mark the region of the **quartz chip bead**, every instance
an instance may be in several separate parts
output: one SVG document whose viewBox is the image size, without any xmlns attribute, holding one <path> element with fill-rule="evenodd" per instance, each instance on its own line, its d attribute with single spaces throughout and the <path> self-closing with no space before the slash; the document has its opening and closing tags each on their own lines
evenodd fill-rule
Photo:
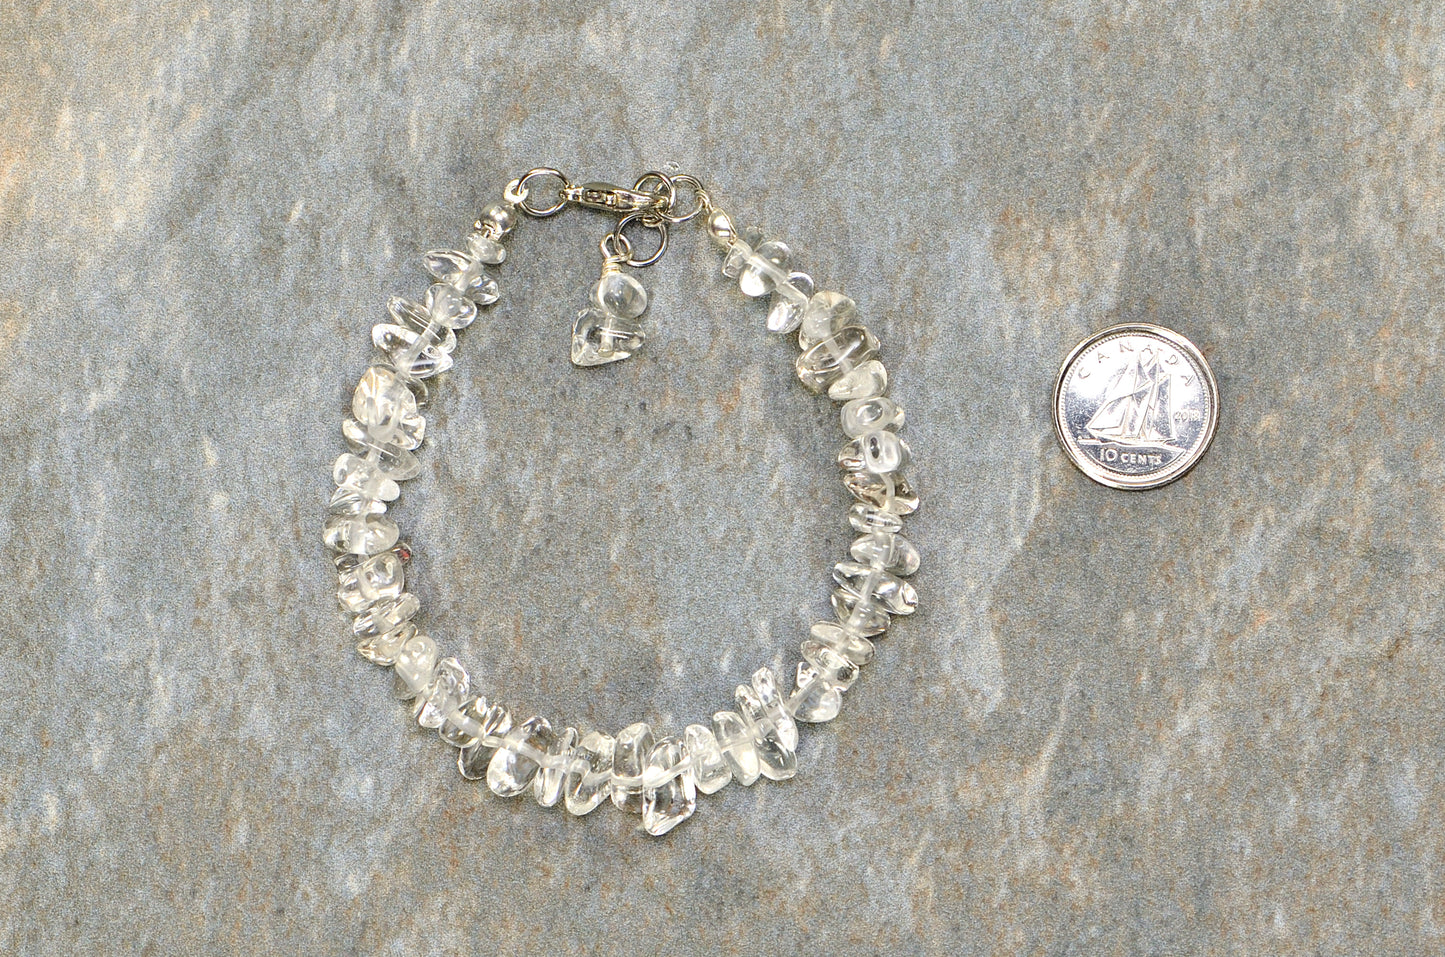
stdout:
<svg viewBox="0 0 1445 957">
<path fill-rule="evenodd" d="M 400 449 L 415 449 L 425 437 L 425 418 L 419 414 L 416 396 L 394 369 L 373 365 L 362 377 L 353 394 L 351 410 L 355 420 L 364 427 L 367 440 L 374 445 L 393 445 Z"/>
<path fill-rule="evenodd" d="M 826 722 L 836 717 L 841 707 L 841 693 L 851 687 L 858 674 L 858 666 L 828 646 L 815 641 L 805 641 L 801 647 L 805 660 L 798 665 L 795 680 L 795 689 L 788 699 L 788 708 L 796 720 L 808 722 Z"/>
<path fill-rule="evenodd" d="M 413 329 L 393 324 L 379 324 L 373 327 L 372 342 L 378 350 L 385 354 L 397 371 L 409 379 L 427 379 L 448 371 L 453 366 L 453 357 L 443 346 Z"/>
<path fill-rule="evenodd" d="M 540 768 L 540 761 L 554 746 L 556 735 L 547 719 L 539 715 L 528 719 L 507 733 L 488 764 L 486 779 L 489 790 L 501 797 L 516 797 L 531 788 Z"/>
<path fill-rule="evenodd" d="M 344 453 L 334 462 L 333 475 L 337 487 L 329 503 L 330 514 L 336 516 L 358 517 L 382 514 L 386 509 L 386 504 L 399 496 L 399 487 L 395 479 L 387 474 L 378 457 L 374 460 L 350 453 Z M 368 527 L 359 527 L 337 535 L 361 535 L 364 542 Z M 348 549 L 364 554 L 372 553 L 380 549 Z"/>
<path fill-rule="evenodd" d="M 918 598 L 915 588 L 908 582 L 876 565 L 868 565 L 857 562 L 839 562 L 834 566 L 833 577 L 838 585 L 845 603 L 850 606 L 859 601 L 875 604 L 891 615 L 910 615 L 916 610 Z"/>
<path fill-rule="evenodd" d="M 721 749 L 712 730 L 702 724 L 692 724 L 685 728 L 683 738 L 684 747 L 692 762 L 692 773 L 698 791 L 707 794 L 712 794 L 724 787 L 733 779 L 732 770 Z"/>
<path fill-rule="evenodd" d="M 753 736 L 745 719 L 737 712 L 724 710 L 714 714 L 713 721 L 714 738 L 734 778 L 744 786 L 750 786 L 757 781 L 761 773 L 759 756 L 753 744 Z"/>
<path fill-rule="evenodd" d="M 425 254 L 424 263 L 428 271 L 438 282 L 450 286 L 479 306 L 489 305 L 498 299 L 498 288 L 495 280 L 486 275 L 484 267 L 505 261 L 505 248 L 482 231 L 474 231 L 467 239 L 466 250 L 434 250 Z"/>
<path fill-rule="evenodd" d="M 406 622 L 395 630 L 363 639 L 357 645 L 357 652 L 368 660 L 376 664 L 387 666 L 393 665 L 396 657 L 405 645 L 416 633 L 416 626 L 410 622 Z"/>
<path fill-rule="evenodd" d="M 749 297 L 758 298 L 771 292 L 778 285 L 789 280 L 788 264 L 792 253 L 785 243 L 776 240 L 764 241 L 761 232 L 755 229 L 745 229 L 733 238 L 723 264 L 723 275 L 737 279 L 741 291 Z"/>
<path fill-rule="evenodd" d="M 810 628 L 810 637 L 804 643 L 804 656 L 808 661 L 808 648 L 814 644 L 826 648 L 856 665 L 866 665 L 872 660 L 875 650 L 874 644 L 860 631 L 850 627 L 844 622 L 817 622 Z"/>
<path fill-rule="evenodd" d="M 814 286 L 813 280 L 807 273 L 794 272 L 789 274 L 786 281 L 778 283 L 773 290 L 769 311 L 766 318 L 766 327 L 768 331 L 777 334 L 787 334 L 797 329 L 802 322 L 805 308 L 812 294 Z"/>
<path fill-rule="evenodd" d="M 579 313 L 574 323 L 571 360 L 576 365 L 585 367 L 601 365 L 626 359 L 641 347 L 644 337 L 638 319 L 646 309 L 648 298 L 645 289 L 639 281 L 614 266 L 608 266 L 592 291 L 590 306 Z"/>
<path fill-rule="evenodd" d="M 857 307 L 852 299 L 839 293 L 830 291 L 819 291 L 811 296 L 802 314 L 798 338 L 800 348 L 806 350 L 820 342 L 833 336 L 846 327 L 859 325 Z"/>
<path fill-rule="evenodd" d="M 397 653 L 393 667 L 394 673 L 393 689 L 397 697 L 403 700 L 409 700 L 415 697 L 430 683 L 438 662 L 439 653 L 436 643 L 426 634 L 416 633 Z"/>
<path fill-rule="evenodd" d="M 438 661 L 432 673 L 431 679 L 419 692 L 413 702 L 413 714 L 419 726 L 430 729 L 440 729 L 449 714 L 459 707 L 469 694 L 471 680 L 457 658 L 447 657 Z"/>
<path fill-rule="evenodd" d="M 379 513 L 385 506 L 379 500 L 347 494 L 338 505 L 333 505 L 322 532 L 322 539 L 330 550 L 354 555 L 375 555 L 390 548 L 402 534 L 394 521 Z M 332 500 L 341 495 L 339 490 Z"/>
<path fill-rule="evenodd" d="M 611 735 L 596 731 L 584 734 L 576 747 L 566 773 L 563 787 L 566 811 L 576 816 L 588 814 L 609 797 L 613 773 L 616 739 Z"/>
<path fill-rule="evenodd" d="M 455 330 L 444 322 L 433 318 L 424 303 L 417 303 L 395 295 L 389 300 L 388 310 L 394 322 L 387 325 L 415 335 L 416 341 L 441 352 L 450 353 L 456 349 L 457 341 Z M 470 305 L 475 309 L 475 305 L 450 287 L 440 284 L 433 284 L 431 288 L 445 290 L 457 299 Z"/>
<path fill-rule="evenodd" d="M 393 631 L 416 616 L 420 607 L 418 599 L 410 592 L 401 592 L 397 596 L 379 601 L 354 618 L 352 626 L 354 636 L 358 639 L 365 639 Z"/>
<path fill-rule="evenodd" d="M 645 288 L 639 280 L 619 270 L 606 270 L 592 289 L 590 300 L 593 305 L 616 317 L 630 320 L 639 318 L 645 311 L 648 303 L 648 296 Z"/>
<path fill-rule="evenodd" d="M 755 672 L 750 685 L 738 685 L 735 696 L 739 712 L 747 725 L 758 760 L 761 774 L 772 780 L 786 780 L 797 774 L 796 749 L 798 741 L 797 727 L 791 715 L 787 711 L 774 674 L 770 668 L 764 667 Z"/>
<path fill-rule="evenodd" d="M 574 728 L 566 727 L 556 734 L 549 746 L 533 783 L 534 797 L 539 805 L 545 807 L 555 806 L 562 798 L 566 775 L 579 735 Z"/>
<path fill-rule="evenodd" d="M 827 393 L 829 398 L 836 402 L 845 402 L 857 399 L 884 395 L 888 386 L 888 375 L 886 369 L 878 359 L 870 359 L 845 374 L 828 386 Z"/>
<path fill-rule="evenodd" d="M 596 306 L 590 306 L 578 313 L 574 325 L 570 359 L 574 365 L 585 367 L 598 366 L 627 359 L 643 345 L 644 335 L 638 322 L 617 317 Z"/>
<path fill-rule="evenodd" d="M 436 331 L 430 333 L 439 340 L 445 339 L 447 332 L 464 329 L 474 321 L 478 313 L 478 305 L 454 287 L 444 283 L 434 283 L 428 289 L 421 304 L 399 296 L 392 297 L 388 303 L 388 310 L 397 324 L 408 326 L 420 332 Z"/>
<path fill-rule="evenodd" d="M 850 507 L 848 518 L 850 525 L 859 532 L 866 533 L 879 531 L 886 532 L 900 532 L 904 524 L 898 515 L 858 501 Z"/>
<path fill-rule="evenodd" d="M 899 430 L 905 425 L 905 417 L 903 409 L 892 400 L 882 395 L 848 401 L 840 411 L 840 419 L 843 430 L 848 436 L 856 438 L 877 430 Z"/>
<path fill-rule="evenodd" d="M 475 721 L 476 727 L 472 739 L 463 745 L 458 755 L 458 770 L 466 780 L 480 780 L 486 776 L 493 750 L 500 745 L 514 725 L 511 711 L 503 705 L 494 703 L 489 705 L 485 698 L 479 696 L 463 706 L 462 710 L 468 725 Z"/>
<path fill-rule="evenodd" d="M 874 358 L 878 351 L 878 340 L 866 329 L 857 325 L 845 327 L 833 335 L 813 345 L 801 354 L 795 362 L 796 373 L 805 387 L 815 393 L 823 392 L 832 383 L 858 366 Z"/>
<path fill-rule="evenodd" d="M 363 559 L 358 563 L 339 572 L 337 598 L 341 608 L 352 614 L 358 614 L 365 611 L 380 601 L 398 597 L 402 592 L 405 580 L 404 563 L 400 555 L 393 549 Z"/>
<path fill-rule="evenodd" d="M 837 457 L 839 467 L 849 473 L 863 471 L 881 475 L 894 473 L 911 463 L 911 450 L 893 431 L 875 430 L 853 439 L 840 450 Z"/>
<path fill-rule="evenodd" d="M 445 715 L 438 729 L 441 740 L 456 748 L 465 748 L 475 743 L 484 732 L 489 730 L 488 714 L 491 709 L 484 695 L 467 694 L 462 696 Z"/>
<path fill-rule="evenodd" d="M 837 623 L 850 633 L 871 637 L 876 637 L 885 633 L 889 627 L 892 616 L 880 606 L 870 601 L 862 601 L 843 589 L 835 589 L 830 596 L 830 604 L 835 614 Z"/>
<path fill-rule="evenodd" d="M 906 577 L 916 572 L 920 564 L 920 556 L 916 547 L 902 535 L 895 532 L 877 531 L 864 534 L 855 540 L 850 547 L 850 553 L 856 562 L 881 568 L 896 575 Z"/>
<path fill-rule="evenodd" d="M 845 486 L 857 500 L 869 506 L 901 516 L 913 513 L 919 505 L 919 498 L 904 473 L 878 473 L 861 470 L 848 473 L 844 479 Z"/>
<path fill-rule="evenodd" d="M 625 812 L 640 813 L 642 809 L 642 774 L 647 760 L 654 746 L 654 737 L 650 726 L 644 722 L 638 722 L 623 729 L 616 738 L 611 786 L 611 797 L 614 805 Z"/>
<path fill-rule="evenodd" d="M 696 784 L 682 742 L 674 737 L 666 737 L 656 742 L 647 758 L 643 771 L 642 816 L 643 829 L 651 836 L 664 835 L 692 815 L 696 807 Z"/>
<path fill-rule="evenodd" d="M 393 482 L 409 480 L 420 473 L 420 464 L 415 454 L 393 442 L 379 442 L 372 438 L 364 425 L 352 417 L 343 419 L 342 434 L 355 456 L 363 461 L 367 470 Z M 340 460 L 338 460 L 336 476 L 340 485 Z M 358 476 L 357 480 L 375 478 L 369 475 Z M 351 463 L 353 468 L 360 468 L 356 463 Z"/>
</svg>

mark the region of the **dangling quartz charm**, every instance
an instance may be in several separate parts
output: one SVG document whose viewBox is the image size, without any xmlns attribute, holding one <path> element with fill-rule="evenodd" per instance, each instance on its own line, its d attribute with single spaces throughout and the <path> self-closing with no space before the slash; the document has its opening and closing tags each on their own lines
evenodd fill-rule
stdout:
<svg viewBox="0 0 1445 957">
<path fill-rule="evenodd" d="M 644 337 L 638 320 L 647 307 L 647 291 L 637 279 L 621 271 L 617 264 L 609 261 L 591 294 L 591 304 L 579 313 L 574 324 L 571 359 L 574 364 L 582 367 L 602 365 L 626 359 L 641 347 Z"/>
</svg>

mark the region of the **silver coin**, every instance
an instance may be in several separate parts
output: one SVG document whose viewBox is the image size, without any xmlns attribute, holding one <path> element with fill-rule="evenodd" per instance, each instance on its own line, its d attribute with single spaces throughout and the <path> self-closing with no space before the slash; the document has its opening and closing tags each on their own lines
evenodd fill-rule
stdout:
<svg viewBox="0 0 1445 957">
<path fill-rule="evenodd" d="M 1218 390 L 1213 374 L 1200 351 L 1186 337 L 1158 325 L 1135 323 L 1110 327 L 1087 338 L 1072 350 L 1061 367 L 1054 394 L 1053 413 L 1057 437 L 1070 460 L 1089 477 L 1106 486 L 1124 489 L 1151 489 L 1179 478 L 1200 460 L 1214 436 L 1218 417 Z"/>
</svg>

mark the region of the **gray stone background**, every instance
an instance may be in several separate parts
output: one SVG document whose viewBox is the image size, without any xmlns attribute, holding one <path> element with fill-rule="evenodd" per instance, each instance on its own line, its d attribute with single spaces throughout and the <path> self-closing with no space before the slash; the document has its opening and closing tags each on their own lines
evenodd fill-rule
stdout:
<svg viewBox="0 0 1445 957">
<path fill-rule="evenodd" d="M 1058 4 L 414 4 L 7 4 L 0 12 L 0 377 L 3 747 L 0 751 L 0 949 L 7 953 L 1420 954 L 1445 951 L 1441 726 L 1442 386 L 1445 13 L 1432 4 Z M 833 724 L 806 730 L 796 780 L 723 791 L 669 837 L 652 841 L 611 808 L 584 820 L 497 798 L 458 778 L 437 738 L 409 727 L 383 673 L 350 652 L 319 537 L 342 413 L 389 293 L 422 289 L 418 253 L 454 241 L 509 178 L 537 163 L 618 181 L 670 161 L 704 178 L 722 205 L 793 243 L 801 267 L 856 298 L 883 341 L 918 463 L 921 613 L 897 627 Z M 831 411 L 791 383 L 787 348 L 759 331 L 763 308 L 730 289 L 701 230 L 679 230 L 666 261 L 645 273 L 655 332 L 638 360 L 586 373 L 567 364 L 569 324 L 595 274 L 603 217 L 574 213 L 518 229 L 497 309 L 468 331 L 433 411 L 424 472 L 398 503 L 428 628 L 508 701 L 591 728 L 647 718 L 674 731 L 725 704 L 734 683 L 762 662 L 790 663 L 848 541 Z M 1165 322 L 1197 341 L 1214 362 L 1225 404 L 1215 448 L 1182 483 L 1148 494 L 1111 492 L 1083 480 L 1056 449 L 1046 410 L 1057 362 L 1087 332 L 1131 318 Z"/>
</svg>

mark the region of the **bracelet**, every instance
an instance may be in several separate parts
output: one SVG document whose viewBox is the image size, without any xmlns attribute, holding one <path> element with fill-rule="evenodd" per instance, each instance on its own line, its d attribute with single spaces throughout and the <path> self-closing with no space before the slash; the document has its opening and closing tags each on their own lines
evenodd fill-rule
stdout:
<svg viewBox="0 0 1445 957">
<path fill-rule="evenodd" d="M 738 231 L 694 176 L 649 171 L 629 189 L 602 183 L 574 184 L 554 168 L 536 168 L 509 183 L 502 202 L 487 206 L 460 249 L 427 252 L 423 262 L 433 281 L 420 301 L 392 297 L 387 321 L 372 329 L 377 354 L 356 387 L 341 431 L 350 450 L 337 458 L 324 542 L 335 553 L 339 598 L 361 656 L 393 670 L 396 696 L 409 703 L 416 722 L 456 749 L 459 772 L 505 798 L 531 791 L 541 806 L 563 805 L 573 815 L 585 815 L 609 798 L 621 810 L 640 814 L 646 834 L 663 835 L 694 813 L 697 792 L 711 795 L 735 779 L 742 784 L 793 778 L 797 769 L 798 723 L 830 721 L 894 615 L 910 615 L 918 604 L 915 588 L 904 579 L 919 567 L 918 550 L 899 532 L 919 500 L 904 472 L 911 452 L 899 435 L 905 412 L 886 395 L 888 379 L 874 335 L 860 322 L 854 301 L 836 292 L 816 291 L 809 275 L 789 269 L 790 248 L 753 230 Z M 858 534 L 847 559 L 833 566 L 832 620 L 815 623 L 803 641 L 792 692 L 785 694 L 773 669 L 763 666 L 735 690 L 735 710 L 724 710 L 674 736 L 661 736 L 642 721 L 613 734 L 556 726 L 540 715 L 515 723 L 512 710 L 478 693 L 465 669 L 417 626 L 418 598 L 405 588 L 411 551 L 386 511 L 399 495 L 399 483 L 420 473 L 414 451 L 424 439 L 428 381 L 451 368 L 458 334 L 499 297 L 490 269 L 507 257 L 501 242 L 519 221 L 518 212 L 540 220 L 571 206 L 608 212 L 619 218 L 601 242 L 602 272 L 574 325 L 571 358 L 580 367 L 622 361 L 642 348 L 647 292 L 629 269 L 657 263 L 667 249 L 669 229 L 704 215 L 710 234 L 726 252 L 721 270 L 750 298 L 771 297 L 765 328 L 794 339 L 801 350 L 794 367 L 803 387 L 841 404 L 840 421 L 848 439 L 836 459 L 854 499 L 847 518 Z M 655 233 L 656 250 L 643 256 L 629 231 Z"/>
</svg>

